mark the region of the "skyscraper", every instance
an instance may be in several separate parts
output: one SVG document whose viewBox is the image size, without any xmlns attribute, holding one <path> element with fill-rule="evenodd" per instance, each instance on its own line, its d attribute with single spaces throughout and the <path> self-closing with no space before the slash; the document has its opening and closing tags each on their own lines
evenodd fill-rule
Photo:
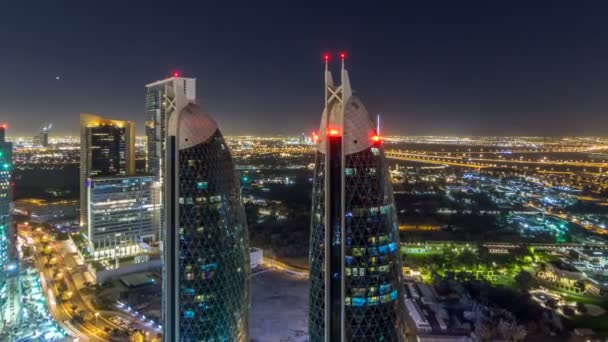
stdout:
<svg viewBox="0 0 608 342">
<path fill-rule="evenodd" d="M 155 189 L 153 176 L 145 175 L 130 175 L 126 176 L 94 177 L 88 178 L 87 219 L 87 237 L 89 241 L 93 259 L 102 259 L 126 257 L 142 252 L 141 242 L 150 243 L 158 240 L 158 210 L 155 200 Z"/>
<path fill-rule="evenodd" d="M 175 73 L 173 77 L 151 83 L 146 85 L 147 90 L 146 99 L 146 110 L 148 117 L 146 124 L 147 148 L 147 168 L 148 172 L 156 177 L 160 181 L 162 181 L 163 165 L 162 161 L 165 153 L 166 124 L 169 117 L 174 113 L 179 113 L 184 107 L 190 103 L 194 103 L 196 99 L 196 83 L 194 78 L 189 78 L 179 77 L 179 73 Z"/>
<path fill-rule="evenodd" d="M 240 191 L 231 154 L 216 123 L 195 104 L 190 104 L 169 116 L 166 161 L 166 209 L 167 223 L 164 231 L 163 318 L 164 341 L 248 341 L 249 285 L 250 267 L 246 221 Z"/>
<path fill-rule="evenodd" d="M 9 209 L 11 196 L 11 188 L 10 184 L 12 164 L 12 143 L 5 141 L 5 131 L 7 127 L 5 124 L 1 124 L 0 127 L 0 328 L 6 317 L 3 317 L 7 291 L 6 287 L 8 272 L 8 267 L 10 259 L 10 244 L 11 238 L 10 215 Z"/>
<path fill-rule="evenodd" d="M 108 119 L 89 114 L 81 114 L 80 119 L 81 140 L 80 159 L 80 224 L 84 232 L 87 232 L 88 209 L 87 200 L 89 196 L 90 185 L 89 178 L 94 177 L 104 177 L 133 175 L 135 171 L 134 145 L 135 137 L 134 123 L 126 121 Z"/>
<path fill-rule="evenodd" d="M 47 126 L 45 125 L 39 133 L 33 137 L 33 145 L 39 147 L 48 147 L 48 136 L 50 131 L 52 127 L 52 123 Z"/>
<path fill-rule="evenodd" d="M 399 341 L 404 339 L 404 313 L 401 299 L 399 239 L 394 203 L 388 167 L 379 133 L 362 102 L 352 94 L 348 73 L 344 67 L 344 54 L 342 54 L 341 86 L 334 86 L 332 76 L 327 67 L 328 56 L 325 57 L 325 106 L 316 143 L 317 148 L 312 201 L 310 260 L 309 328 L 310 341 Z"/>
</svg>

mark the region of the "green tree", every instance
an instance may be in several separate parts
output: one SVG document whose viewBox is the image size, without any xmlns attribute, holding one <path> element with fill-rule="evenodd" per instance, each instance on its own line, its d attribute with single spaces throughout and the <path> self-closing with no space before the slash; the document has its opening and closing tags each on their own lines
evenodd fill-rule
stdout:
<svg viewBox="0 0 608 342">
<path fill-rule="evenodd" d="M 536 282 L 534 278 L 529 272 L 525 271 L 521 271 L 515 276 L 515 280 L 518 286 L 521 291 L 527 291 L 529 290 L 536 285 Z"/>
</svg>

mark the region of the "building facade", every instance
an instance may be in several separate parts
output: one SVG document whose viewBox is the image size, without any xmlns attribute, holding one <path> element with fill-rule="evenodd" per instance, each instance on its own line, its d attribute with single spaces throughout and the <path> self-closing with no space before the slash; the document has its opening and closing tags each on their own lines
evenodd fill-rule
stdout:
<svg viewBox="0 0 608 342">
<path fill-rule="evenodd" d="M 325 68 L 325 108 L 322 116 L 319 134 L 315 140 L 317 148 L 312 199 L 310 260 L 309 329 L 309 341 L 404 341 L 404 306 L 401 295 L 399 239 L 395 209 L 388 165 L 378 130 L 361 101 L 351 93 L 349 78 L 342 59 L 341 85 L 334 86 L 331 73 Z"/>
<path fill-rule="evenodd" d="M 195 104 L 190 104 L 169 117 L 166 162 L 166 227 L 163 242 L 164 249 L 163 290 L 163 329 L 164 341 L 248 341 L 249 284 L 250 266 L 247 227 L 240 191 L 231 154 L 215 122 Z"/>
<path fill-rule="evenodd" d="M 89 178 L 98 177 L 133 175 L 135 171 L 134 145 L 135 139 L 135 126 L 132 122 L 108 119 L 89 114 L 81 114 L 80 119 L 81 142 L 80 155 L 80 225 L 86 233 L 88 216 L 87 207 L 88 189 L 87 183 Z"/>
<path fill-rule="evenodd" d="M 88 185 L 87 209 L 88 215 L 87 234 L 93 259 L 103 259 L 124 257 L 141 253 L 144 245 L 157 240 L 158 212 L 154 196 L 155 190 L 153 176 L 136 175 L 131 176 L 97 177 L 89 178 Z"/>
<path fill-rule="evenodd" d="M 42 199 L 28 198 L 14 201 L 13 214 L 24 216 L 32 223 L 47 224 L 63 221 L 71 220 L 75 220 L 78 218 L 79 200 L 65 200 L 47 201 Z"/>
<path fill-rule="evenodd" d="M 11 183 L 10 185 L 12 166 L 12 143 L 5 141 L 5 130 L 6 126 L 0 124 L 0 273 L 5 269 L 9 260 L 9 255 L 10 253 L 9 246 L 11 238 L 10 219 Z M 3 278 L 1 274 L 0 279 Z"/>
<path fill-rule="evenodd" d="M 148 120 L 146 123 L 147 149 L 147 172 L 153 175 L 162 181 L 163 168 L 163 161 L 165 153 L 166 126 L 168 118 L 174 113 L 181 111 L 184 107 L 190 103 L 194 103 L 196 99 L 195 79 L 176 76 L 151 83 L 146 85 L 146 109 Z"/>
<path fill-rule="evenodd" d="M 5 307 L 9 296 L 10 290 L 7 286 L 7 282 L 9 275 L 9 263 L 11 259 L 11 249 L 12 232 L 10 218 L 11 184 L 12 160 L 12 143 L 5 141 L 5 131 L 7 126 L 3 124 L 0 127 L 0 329 L 5 321 Z"/>
</svg>

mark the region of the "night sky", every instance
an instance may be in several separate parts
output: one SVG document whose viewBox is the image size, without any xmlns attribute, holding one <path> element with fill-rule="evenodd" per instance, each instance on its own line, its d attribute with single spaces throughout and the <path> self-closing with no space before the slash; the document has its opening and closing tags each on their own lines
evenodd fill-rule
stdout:
<svg viewBox="0 0 608 342">
<path fill-rule="evenodd" d="M 323 104 L 322 53 L 346 50 L 352 85 L 371 113 L 382 113 L 386 134 L 463 134 L 608 135 L 608 7 L 579 7 L 593 1 L 505 1 L 501 2 L 433 1 L 400 7 L 381 6 L 379 1 L 321 2 L 301 1 L 298 7 L 291 1 L 262 2 L 198 1 L 72 1 L 35 1 L 5 1 L 0 9 L 0 120 L 10 123 L 10 135 L 32 134 L 46 122 L 53 122 L 57 133 L 77 133 L 79 112 L 89 112 L 138 122 L 138 131 L 143 133 L 145 85 L 178 70 L 185 76 L 197 77 L 197 95 L 204 108 L 216 118 L 225 133 L 292 134 L 317 129 Z M 338 72 L 337 57 L 332 67 Z"/>
</svg>

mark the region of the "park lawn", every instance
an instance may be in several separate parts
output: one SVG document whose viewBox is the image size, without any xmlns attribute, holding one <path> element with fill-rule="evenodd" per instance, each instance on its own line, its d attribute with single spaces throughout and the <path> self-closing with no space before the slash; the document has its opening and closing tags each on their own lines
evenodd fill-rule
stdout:
<svg viewBox="0 0 608 342">
<path fill-rule="evenodd" d="M 568 301 L 572 301 L 579 302 L 586 304 L 592 304 L 597 305 L 603 308 L 608 310 L 608 308 L 606 307 L 604 302 L 599 298 L 588 296 L 575 294 L 557 290 L 553 289 L 553 291 L 557 292 L 562 296 L 564 300 Z"/>
</svg>

